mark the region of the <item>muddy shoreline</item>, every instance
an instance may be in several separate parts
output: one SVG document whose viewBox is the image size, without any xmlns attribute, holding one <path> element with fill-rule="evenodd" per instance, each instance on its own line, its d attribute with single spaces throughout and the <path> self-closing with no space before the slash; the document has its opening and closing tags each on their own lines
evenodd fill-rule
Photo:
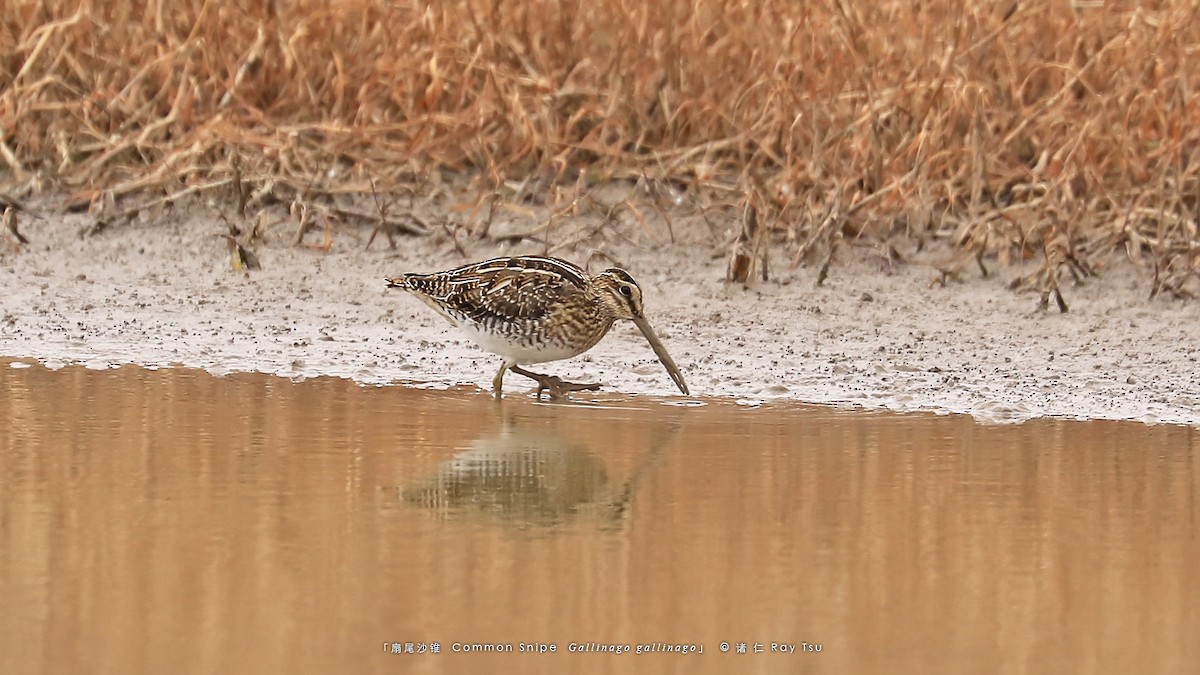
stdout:
<svg viewBox="0 0 1200 675">
<path fill-rule="evenodd" d="M 681 368 L 696 399 L 715 397 L 752 402 L 782 400 L 890 410 L 965 413 L 987 422 L 1011 422 L 1046 416 L 1200 425 L 1200 379 L 1196 373 L 1198 303 L 1161 298 L 1149 302 L 1150 274 L 1115 254 L 1103 260 L 1102 276 L 1080 287 L 1064 286 L 1071 312 L 1036 312 L 1037 296 L 1004 289 L 1006 281 L 1033 269 L 1010 267 L 987 279 L 970 269 L 961 282 L 931 286 L 938 251 L 912 255 L 907 263 L 885 267 L 871 246 L 846 246 L 820 288 L 815 267 L 788 268 L 786 252 L 773 256 L 772 279 L 754 291 L 724 281 L 725 259 L 709 245 L 680 235 L 669 247 L 629 236 L 606 242 L 603 249 L 631 272 L 645 290 L 647 316 Z M 216 207 L 196 205 L 81 237 L 88 215 L 52 215 L 22 223 L 30 245 L 0 253 L 0 356 L 37 359 L 53 366 L 73 361 L 99 368 L 115 364 L 182 365 L 215 372 L 256 371 L 292 378 L 336 375 L 367 384 L 473 385 L 486 390 L 499 362 L 467 341 L 418 300 L 384 288 L 383 277 L 405 271 L 431 271 L 495 255 L 542 252 L 539 245 L 472 244 L 465 258 L 443 237 L 399 238 L 393 250 L 381 238 L 365 251 L 370 228 L 339 225 L 328 251 L 292 246 L 282 226 L 255 249 L 263 269 L 233 273 Z M 598 380 L 612 392 L 684 401 L 633 325 L 619 325 L 597 348 L 577 359 L 545 365 L 541 369 L 568 378 Z M 584 264 L 590 249 L 582 244 L 557 254 Z M 506 395 L 527 395 L 526 381 L 509 376 Z"/>
</svg>

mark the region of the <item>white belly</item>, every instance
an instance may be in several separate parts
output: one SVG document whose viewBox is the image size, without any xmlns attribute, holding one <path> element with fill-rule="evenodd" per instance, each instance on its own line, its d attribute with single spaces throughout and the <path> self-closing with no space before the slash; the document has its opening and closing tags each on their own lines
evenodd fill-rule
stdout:
<svg viewBox="0 0 1200 675">
<path fill-rule="evenodd" d="M 460 326 L 468 338 L 484 350 L 514 361 L 518 364 L 534 364 L 571 358 L 578 355 L 582 351 L 552 344 L 548 344 L 541 347 L 531 347 L 512 343 L 499 336 L 479 330 L 475 325 L 468 322 L 461 322 Z"/>
</svg>

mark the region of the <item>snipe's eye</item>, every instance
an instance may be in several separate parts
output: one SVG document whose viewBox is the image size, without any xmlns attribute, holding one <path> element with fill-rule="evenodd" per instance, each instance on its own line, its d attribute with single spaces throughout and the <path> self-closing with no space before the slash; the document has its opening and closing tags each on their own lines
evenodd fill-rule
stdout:
<svg viewBox="0 0 1200 675">
<path fill-rule="evenodd" d="M 621 285 L 619 288 L 619 292 L 623 295 L 627 297 L 632 297 L 632 288 L 627 285 Z"/>
</svg>

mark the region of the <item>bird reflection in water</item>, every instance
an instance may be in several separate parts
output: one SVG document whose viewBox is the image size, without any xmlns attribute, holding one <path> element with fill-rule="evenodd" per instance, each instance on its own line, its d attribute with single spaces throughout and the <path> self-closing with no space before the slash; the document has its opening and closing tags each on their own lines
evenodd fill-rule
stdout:
<svg viewBox="0 0 1200 675">
<path fill-rule="evenodd" d="M 679 420 L 665 421 L 646 437 L 646 450 L 626 480 L 615 484 L 604 464 L 577 439 L 567 439 L 548 429 L 521 424 L 506 416 L 499 435 L 474 440 L 467 448 L 441 464 L 434 475 L 416 480 L 399 491 L 404 504 L 432 509 L 446 519 L 479 519 L 523 527 L 541 527 L 572 523 L 590 522 L 607 527 L 620 527 L 642 480 L 652 470 L 681 427 Z"/>
</svg>

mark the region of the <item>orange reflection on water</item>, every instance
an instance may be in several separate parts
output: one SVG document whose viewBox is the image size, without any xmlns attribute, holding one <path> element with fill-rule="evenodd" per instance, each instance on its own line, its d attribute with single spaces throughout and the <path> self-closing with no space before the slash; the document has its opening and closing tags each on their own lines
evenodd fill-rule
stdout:
<svg viewBox="0 0 1200 675">
<path fill-rule="evenodd" d="M 622 666 L 665 672 L 1190 672 L 1200 667 L 1200 601 L 1195 572 L 1200 566 L 1197 430 L 1103 422 L 1040 421 L 1016 426 L 979 426 L 966 417 L 853 413 L 794 406 L 684 408 L 609 397 L 607 405 L 536 405 L 517 395 L 496 406 L 486 394 L 364 387 L 333 378 L 298 382 L 254 374 L 219 378 L 188 370 L 11 368 L 0 362 L 0 672 L 456 672 L 501 669 L 528 672 L 607 672 Z M 704 654 L 581 654 L 568 651 L 570 643 L 698 645 Z M 820 643 L 820 653 L 722 655 L 720 642 L 732 644 Z M 460 654 L 453 644 L 555 644 L 555 654 Z M 390 643 L 436 643 L 442 654 L 389 654 Z"/>
</svg>

